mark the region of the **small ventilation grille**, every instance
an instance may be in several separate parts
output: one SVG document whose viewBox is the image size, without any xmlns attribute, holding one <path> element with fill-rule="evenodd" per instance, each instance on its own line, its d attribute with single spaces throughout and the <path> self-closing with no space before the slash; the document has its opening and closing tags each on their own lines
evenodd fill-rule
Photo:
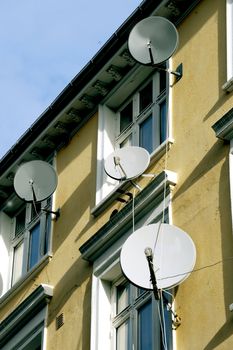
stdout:
<svg viewBox="0 0 233 350">
<path fill-rule="evenodd" d="M 64 325 L 64 314 L 62 313 L 56 317 L 56 330 L 57 330 Z"/>
</svg>

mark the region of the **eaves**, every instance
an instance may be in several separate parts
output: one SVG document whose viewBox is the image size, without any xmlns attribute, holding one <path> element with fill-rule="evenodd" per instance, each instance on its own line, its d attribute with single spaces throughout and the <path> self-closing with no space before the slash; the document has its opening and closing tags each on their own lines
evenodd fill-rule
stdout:
<svg viewBox="0 0 233 350">
<path fill-rule="evenodd" d="M 144 18 L 153 15 L 159 15 L 168 18 L 175 24 L 179 23 L 196 5 L 201 0 L 144 0 L 140 5 L 109 39 L 105 44 L 87 64 L 63 90 L 51 104 L 22 136 L 0 161 L 0 206 L 1 208 L 13 193 L 13 180 L 15 172 L 21 163 L 35 159 L 47 160 L 55 152 L 68 143 L 73 136 L 88 120 L 97 110 L 99 104 L 105 100 L 107 95 L 114 89 L 118 89 L 124 79 L 137 69 L 142 69 L 139 65 L 129 54 L 127 47 L 127 40 L 130 32 L 134 25 Z"/>
</svg>

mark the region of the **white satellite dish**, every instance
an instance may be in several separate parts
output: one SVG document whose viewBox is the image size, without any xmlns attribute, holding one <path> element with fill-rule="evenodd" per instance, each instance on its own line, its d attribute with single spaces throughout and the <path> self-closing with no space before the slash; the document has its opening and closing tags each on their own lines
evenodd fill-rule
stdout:
<svg viewBox="0 0 233 350">
<path fill-rule="evenodd" d="M 157 65 L 162 63 L 169 59 L 175 51 L 178 45 L 178 33 L 175 26 L 170 21 L 163 17 L 155 16 L 150 17 L 146 18 L 136 24 L 130 33 L 128 40 L 128 47 L 131 54 L 135 60 L 142 64 L 149 65 Z"/>
<path fill-rule="evenodd" d="M 108 156 L 105 162 L 104 168 L 106 173 L 112 178 L 118 180 L 131 180 L 138 177 L 146 170 L 149 165 L 150 161 L 150 156 L 147 150 L 141 147 L 133 146 L 127 146 L 129 147 L 124 147 L 117 150 Z"/>
<path fill-rule="evenodd" d="M 20 198 L 27 202 L 40 202 L 50 197 L 56 189 L 58 180 L 57 179 L 57 175 L 55 169 L 51 165 L 44 161 L 39 160 L 36 160 L 25 163 L 20 166 L 15 175 L 14 180 L 14 187 L 17 194 Z"/>
<path fill-rule="evenodd" d="M 153 286 L 151 280 L 151 276 L 145 254 L 145 249 L 149 247 L 152 249 L 153 267 L 155 274 L 158 289 L 168 289 L 179 284 L 189 276 L 194 267 L 196 259 L 196 250 L 193 242 L 189 235 L 177 227 L 169 224 L 160 224 L 158 223 L 145 226 L 137 230 L 127 239 L 122 248 L 121 252 L 120 261 L 123 272 L 128 279 L 134 284 L 142 288 L 152 290 Z"/>
</svg>

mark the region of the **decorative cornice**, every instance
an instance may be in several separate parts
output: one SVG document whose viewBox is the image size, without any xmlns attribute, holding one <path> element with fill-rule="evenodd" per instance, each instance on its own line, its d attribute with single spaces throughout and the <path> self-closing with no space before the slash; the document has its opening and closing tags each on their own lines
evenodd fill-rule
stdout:
<svg viewBox="0 0 233 350">
<path fill-rule="evenodd" d="M 233 139 L 233 108 L 227 112 L 224 116 L 215 123 L 212 127 L 215 132 L 216 136 L 217 137 L 221 139 L 229 141 L 232 139 Z"/>
<path fill-rule="evenodd" d="M 49 285 L 41 284 L 20 304 L 0 323 L 0 348 L 14 335 L 27 323 L 49 302 L 53 295 L 53 287 Z"/>
<path fill-rule="evenodd" d="M 129 201 L 123 209 L 111 217 L 109 221 L 103 226 L 86 242 L 79 248 L 82 255 L 83 259 L 93 262 L 102 254 L 106 251 L 106 249 L 119 239 L 129 228 L 132 224 L 132 201 Z M 170 186 L 176 184 L 176 173 L 169 171 L 163 171 L 151 181 L 151 183 L 140 192 L 134 200 L 134 207 L 135 223 L 139 221 L 143 216 L 162 202 L 164 198 L 164 187 L 166 190 L 166 195 L 168 195 L 170 191 Z"/>
<path fill-rule="evenodd" d="M 228 93 L 232 91 L 233 89 L 233 78 L 229 79 L 222 87 L 222 90 Z"/>
</svg>

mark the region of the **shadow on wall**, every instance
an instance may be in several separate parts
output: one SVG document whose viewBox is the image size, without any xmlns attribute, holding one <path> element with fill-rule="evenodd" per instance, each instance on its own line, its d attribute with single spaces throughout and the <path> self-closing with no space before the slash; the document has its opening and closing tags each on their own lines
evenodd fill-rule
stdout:
<svg viewBox="0 0 233 350">
<path fill-rule="evenodd" d="M 233 256 L 233 240 L 231 226 L 231 219 L 229 185 L 228 181 L 229 167 L 228 159 L 225 160 L 227 161 L 223 164 L 220 177 L 219 196 L 219 211 L 221 227 L 222 253 L 223 264 L 222 265 L 223 273 L 224 297 L 225 309 L 226 321 L 223 325 L 209 342 L 203 350 L 214 350 L 218 346 L 225 342 L 229 337 L 233 335 L 233 314 L 229 311 L 229 306 L 233 301 L 233 286 L 232 282 L 233 270 L 233 260 L 228 258 Z"/>
<path fill-rule="evenodd" d="M 226 39 L 225 41 L 226 25 L 225 1 L 221 0 L 211 0 L 207 1 L 201 1 L 193 11 L 191 17 L 188 16 L 181 24 L 181 26 L 185 25 L 185 29 L 181 33 L 179 43 L 179 51 L 181 51 L 184 46 L 190 43 L 193 38 L 201 31 L 205 28 L 211 17 L 216 16 L 215 22 L 217 23 L 216 34 L 216 38 L 218 42 L 217 50 L 216 50 L 218 65 L 216 69 L 218 76 L 218 85 L 215 86 L 218 88 L 218 99 L 207 114 L 204 116 L 203 121 L 205 121 L 215 113 L 230 97 L 222 90 L 222 86 L 226 81 L 227 77 L 226 68 Z M 194 71 L 198 71 L 198 67 L 199 67 L 209 73 L 209 65 L 211 58 L 207 56 L 200 64 L 200 57 L 203 50 L 203 43 L 199 41 L 199 48 L 196 47 L 194 55 L 192 57 Z M 190 19 L 192 19 L 191 25 L 190 23 Z M 211 37 L 209 39 L 211 42 Z"/>
<path fill-rule="evenodd" d="M 72 192 L 61 207 L 61 215 L 57 222 L 54 223 L 53 253 L 55 252 L 83 217 L 83 216 L 89 209 L 89 217 L 85 218 L 86 222 L 91 220 L 90 207 L 94 205 L 95 197 L 96 151 L 96 130 L 94 129 L 97 118 L 92 117 L 87 123 L 92 125 L 88 129 L 84 128 L 83 132 L 79 131 L 79 134 L 75 135 L 70 144 L 66 148 L 61 150 L 58 157 L 58 176 L 73 162 L 77 163 L 77 168 L 75 165 L 75 174 L 70 171 L 67 173 L 74 183 Z M 80 166 L 82 166 L 81 155 L 88 149 L 85 167 L 85 170 L 81 168 L 81 175 L 83 180 L 80 182 L 79 178 L 80 172 Z M 76 187 L 73 179 L 77 179 L 77 183 Z M 64 181 L 70 181 L 67 177 Z M 58 186 L 62 186 L 61 182 Z M 80 231 L 77 235 L 80 236 Z M 59 207 L 59 202 L 57 204 Z"/>
<path fill-rule="evenodd" d="M 229 188 L 229 172 L 228 155 L 229 145 L 224 145 L 223 141 L 217 140 L 216 142 L 190 174 L 174 195 L 172 200 L 174 200 L 190 189 L 201 177 L 206 175 L 211 169 L 221 162 L 222 164 L 219 180 L 219 203 L 216 205 L 219 210 L 220 226 L 221 238 L 222 258 L 223 262 L 222 266 L 223 276 L 223 288 L 226 321 L 204 348 L 204 350 L 213 350 L 227 340 L 231 336 L 233 335 L 233 314 L 229 310 L 229 306 L 233 301 L 233 286 L 232 282 L 233 270 L 233 259 L 229 259 L 229 257 L 233 257 L 233 240 L 232 233 L 230 193 Z M 217 307 L 213 306 L 209 305 L 210 312 Z M 213 317 L 218 318 L 218 315 L 213 314 Z M 226 160 L 223 163 L 222 160 Z"/>
<path fill-rule="evenodd" d="M 218 140 L 205 155 L 198 165 L 197 166 L 191 173 L 184 182 L 178 189 L 174 195 L 173 196 L 173 200 L 174 200 L 185 192 L 193 185 L 203 176 L 208 172 L 222 160 L 226 155 L 225 147 L 223 147 L 223 141 Z"/>
<path fill-rule="evenodd" d="M 91 183 L 92 176 L 89 174 L 80 184 L 73 192 L 66 202 L 62 205 L 61 210 L 61 215 L 57 222 L 55 222 L 54 227 L 53 250 L 54 254 L 62 244 L 69 235 L 74 228 L 82 217 L 88 208 L 83 204 L 88 203 L 88 207 L 92 201 L 93 194 L 94 192 Z M 85 220 L 89 222 L 91 219 L 91 214 L 89 214 L 89 218 Z M 86 233 L 82 229 L 82 234 Z M 80 237 L 81 235 L 79 232 L 78 236 Z M 85 198 L 85 201 L 82 199 Z"/>
<path fill-rule="evenodd" d="M 80 303 L 80 313 L 83 312 L 82 319 L 82 326 L 74 322 L 72 333 L 75 334 L 75 327 L 80 327 L 82 330 L 82 332 L 79 340 L 77 336 L 77 349 L 80 350 L 81 349 L 80 344 L 82 344 L 82 349 L 84 350 L 89 349 L 90 345 L 90 322 L 91 294 L 91 283 L 92 267 L 85 261 L 80 257 L 73 264 L 70 268 L 63 276 L 60 280 L 55 287 L 53 297 L 51 301 L 49 309 L 48 324 L 49 326 L 54 321 L 56 317 L 62 310 L 64 306 L 67 302 L 80 287 L 82 290 L 80 294 L 82 296 L 83 294 L 82 300 L 78 299 L 76 304 L 77 308 L 77 315 L 79 316 L 78 304 Z M 83 285 L 86 281 L 85 292 Z M 69 315 L 67 312 L 67 318 Z"/>
</svg>

